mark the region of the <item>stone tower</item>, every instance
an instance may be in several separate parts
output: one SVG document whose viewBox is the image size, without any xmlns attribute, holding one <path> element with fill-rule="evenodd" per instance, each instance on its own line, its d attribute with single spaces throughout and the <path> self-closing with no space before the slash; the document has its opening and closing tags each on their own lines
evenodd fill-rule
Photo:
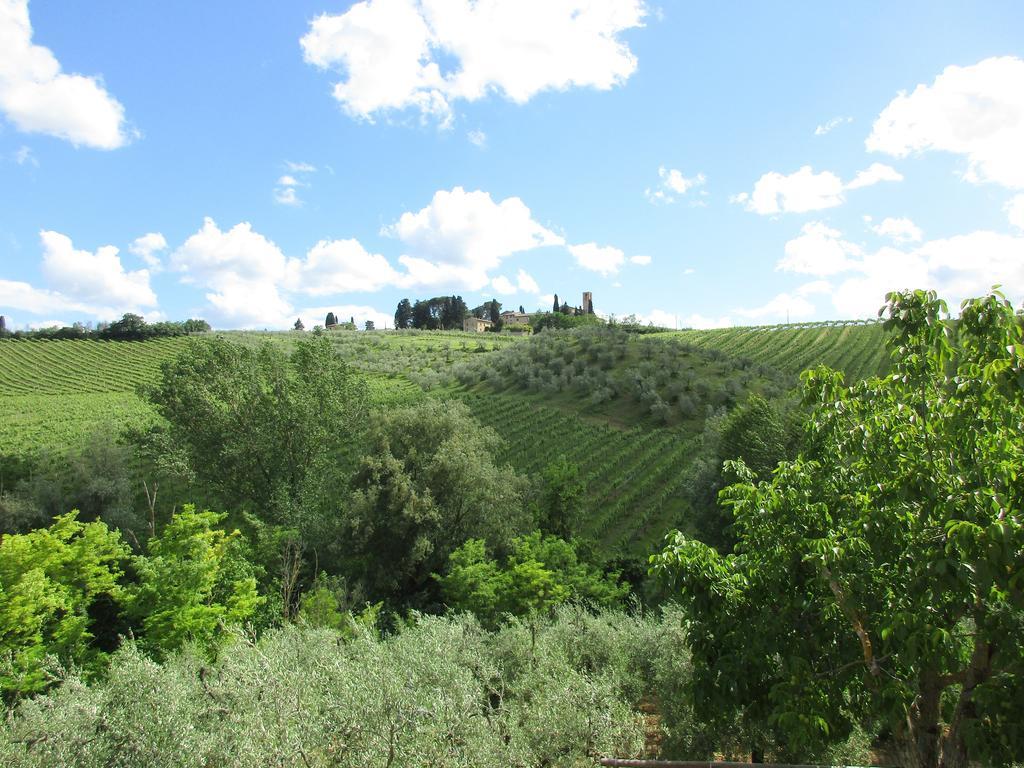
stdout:
<svg viewBox="0 0 1024 768">
<path fill-rule="evenodd" d="M 592 314 L 592 292 L 587 292 L 583 292 L 583 298 L 581 307 L 582 311 L 586 314 Z"/>
</svg>

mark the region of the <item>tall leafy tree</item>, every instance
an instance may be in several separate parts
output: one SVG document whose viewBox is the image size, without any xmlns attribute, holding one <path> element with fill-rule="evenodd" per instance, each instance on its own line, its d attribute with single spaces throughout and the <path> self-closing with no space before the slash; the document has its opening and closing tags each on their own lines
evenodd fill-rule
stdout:
<svg viewBox="0 0 1024 768">
<path fill-rule="evenodd" d="M 327 339 L 315 337 L 298 342 L 290 358 L 269 343 L 253 348 L 219 339 L 194 340 L 179 357 L 162 365 L 161 380 L 146 393 L 160 415 L 166 419 L 172 443 L 183 451 L 196 478 L 212 490 L 224 508 L 249 510 L 272 521 L 293 523 L 296 510 L 311 486 L 337 470 L 336 464 L 350 453 L 364 426 L 365 384 L 338 358 Z"/>
<path fill-rule="evenodd" d="M 245 556 L 245 544 L 238 531 L 226 532 L 218 527 L 225 515 L 207 511 L 199 512 L 187 504 L 181 512 L 174 516 L 162 533 L 148 542 L 147 555 L 134 560 L 139 582 L 131 594 L 129 608 L 142 624 L 147 647 L 160 654 L 169 653 L 189 641 L 212 653 L 223 639 L 229 626 L 243 622 L 251 616 L 263 600 L 257 593 L 255 575 Z"/>
<path fill-rule="evenodd" d="M 396 310 L 394 319 L 396 329 L 406 329 L 413 326 L 413 310 L 412 306 L 407 298 L 403 298 L 398 304 Z"/>
<path fill-rule="evenodd" d="M 560 305 L 557 293 L 554 295 L 552 311 L 554 313 L 559 313 L 561 310 L 561 305 Z"/>
<path fill-rule="evenodd" d="M 736 465 L 743 481 L 721 492 L 721 501 L 733 511 L 738 544 L 728 557 L 676 532 L 653 564 L 679 591 L 688 612 L 688 631 L 694 655 L 694 695 L 706 718 L 731 723 L 737 712 L 771 727 L 779 744 L 806 757 L 847 733 L 854 722 L 874 720 L 892 733 L 905 766 L 964 768 L 971 760 L 1000 765 L 1019 760 L 1024 744 L 1024 550 L 1024 487 L 1019 478 L 1024 459 L 1024 350 L 1020 317 L 999 293 L 963 303 L 958 323 L 948 319 L 945 304 L 929 292 L 890 293 L 884 310 L 894 363 L 891 375 L 847 385 L 839 373 L 823 367 L 803 374 L 804 394 L 813 411 L 807 424 L 806 449 L 796 460 L 782 464 L 770 481 L 758 482 L 747 467 Z"/>
<path fill-rule="evenodd" d="M 102 628 L 96 626 L 93 616 L 102 603 L 115 607 L 124 599 L 120 581 L 129 552 L 119 535 L 101 522 L 83 523 L 77 520 L 77 511 L 54 518 L 52 526 L 25 534 L 0 536 L 0 693 L 7 697 L 37 693 L 53 682 L 47 663 L 49 655 L 67 664 L 75 664 L 89 673 L 100 668 L 105 655 L 95 638 Z"/>
<path fill-rule="evenodd" d="M 325 322 L 325 326 L 328 327 L 336 325 L 337 323 L 336 315 L 333 311 L 329 311 L 326 316 Z"/>
<path fill-rule="evenodd" d="M 432 573 L 441 571 L 450 553 L 469 537 L 483 538 L 499 551 L 508 547 L 510 540 L 529 524 L 523 501 L 526 481 L 509 468 L 496 466 L 491 458 L 500 442 L 495 432 L 479 425 L 460 402 L 431 400 L 383 415 L 374 432 L 371 451 L 363 457 L 352 483 L 354 492 L 345 512 L 347 535 L 344 539 L 354 576 L 363 582 L 370 598 L 423 603 L 430 599 Z"/>
</svg>

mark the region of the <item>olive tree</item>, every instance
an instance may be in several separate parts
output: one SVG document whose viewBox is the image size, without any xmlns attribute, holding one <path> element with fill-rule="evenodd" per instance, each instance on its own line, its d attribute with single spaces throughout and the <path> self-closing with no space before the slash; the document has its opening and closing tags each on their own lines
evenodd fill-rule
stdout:
<svg viewBox="0 0 1024 768">
<path fill-rule="evenodd" d="M 963 303 L 959 321 L 950 320 L 944 303 L 931 292 L 890 293 L 884 308 L 894 367 L 887 377 L 846 384 L 841 374 L 823 367 L 804 373 L 803 392 L 811 408 L 803 452 L 762 483 L 741 463 L 734 467 L 742 479 L 719 496 L 735 517 L 736 551 L 726 556 L 674 532 L 663 552 L 652 558 L 653 568 L 677 588 L 688 614 L 688 638 L 694 654 L 695 705 L 709 718 L 728 722 L 740 711 L 749 726 L 771 729 L 761 746 L 807 758 L 846 735 L 856 723 L 872 723 L 891 736 L 904 765 L 963 767 L 973 760 L 999 764 L 1020 760 L 1024 742 L 1024 528 L 1022 522 L 1024 447 L 1024 350 L 1020 317 L 999 293 Z"/>
</svg>

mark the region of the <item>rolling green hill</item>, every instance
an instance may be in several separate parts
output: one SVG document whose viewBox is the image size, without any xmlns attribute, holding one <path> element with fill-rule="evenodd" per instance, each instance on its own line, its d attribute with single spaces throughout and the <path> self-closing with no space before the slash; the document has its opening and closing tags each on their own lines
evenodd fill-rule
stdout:
<svg viewBox="0 0 1024 768">
<path fill-rule="evenodd" d="M 878 324 L 811 325 L 630 334 L 621 330 L 596 328 L 542 333 L 528 338 L 448 332 L 336 332 L 328 335 L 338 354 L 365 375 L 376 403 L 406 403 L 431 391 L 463 399 L 480 422 L 495 429 L 504 440 L 503 459 L 525 473 L 538 473 L 557 458 L 565 457 L 579 466 L 586 485 L 586 514 L 582 529 L 607 552 L 641 555 L 670 527 L 685 523 L 689 505 L 682 488 L 701 455 L 701 439 L 709 416 L 719 419 L 754 392 L 780 403 L 794 386 L 800 369 L 822 362 L 843 369 L 851 378 L 885 371 L 884 335 Z M 136 342 L 0 340 L 0 455 L 29 455 L 41 449 L 59 450 L 79 442 L 99 427 L 146 423 L 156 415 L 136 393 L 137 386 L 156 380 L 160 363 L 178 353 L 189 340 L 178 338 Z M 294 333 L 223 333 L 226 338 L 248 344 L 268 342 L 290 348 L 300 336 Z"/>
<path fill-rule="evenodd" d="M 880 323 L 868 322 L 854 322 L 834 323 L 817 323 L 666 332 L 653 337 L 667 340 L 678 339 L 705 349 L 715 349 L 735 357 L 746 358 L 793 375 L 817 364 L 825 364 L 844 372 L 849 380 L 884 374 L 889 369 L 889 360 L 885 345 L 885 334 Z"/>
</svg>

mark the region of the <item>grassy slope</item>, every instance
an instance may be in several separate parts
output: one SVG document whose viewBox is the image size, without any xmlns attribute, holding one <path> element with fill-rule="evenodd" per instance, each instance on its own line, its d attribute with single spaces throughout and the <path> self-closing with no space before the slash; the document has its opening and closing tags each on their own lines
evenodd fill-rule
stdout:
<svg viewBox="0 0 1024 768">
<path fill-rule="evenodd" d="M 503 458 L 525 472 L 536 472 L 561 455 L 579 464 L 586 480 L 588 497 L 585 529 L 610 552 L 642 553 L 687 512 L 677 493 L 706 414 L 707 403 L 699 402 L 698 412 L 688 417 L 674 411 L 665 423 L 652 417 L 645 402 L 628 394 L 597 403 L 575 388 L 524 390 L 506 376 L 498 387 L 493 382 L 459 387 L 452 379 L 452 370 L 471 363 L 494 364 L 504 351 L 532 342 L 515 337 L 457 333 L 335 332 L 329 336 L 341 356 L 367 375 L 376 402 L 401 403 L 420 397 L 419 385 L 463 398 L 481 422 L 496 429 L 506 442 Z M 134 393 L 137 386 L 155 379 L 161 361 L 177 353 L 185 339 L 129 343 L 78 341 L 0 341 L 0 453 L 23 454 L 43 448 L 58 449 L 79 441 L 102 423 L 128 424 L 154 418 L 151 410 Z M 712 387 L 737 373 L 727 357 L 737 356 L 782 369 L 788 386 L 803 367 L 822 362 L 844 369 L 852 377 L 884 371 L 881 329 L 877 326 L 853 326 L 841 328 L 799 327 L 668 332 L 641 337 L 615 354 L 586 362 L 617 378 L 645 367 L 654 378 L 674 358 L 696 387 Z M 778 379 L 767 379 L 755 371 L 744 374 L 726 406 L 743 398 L 750 391 L 778 390 Z M 225 337 L 245 343 L 268 341 L 288 347 L 299 337 L 293 333 L 227 333 Z M 645 346 L 667 343 L 673 349 L 670 358 L 650 353 Z M 683 345 L 718 351 L 711 359 Z"/>
</svg>

